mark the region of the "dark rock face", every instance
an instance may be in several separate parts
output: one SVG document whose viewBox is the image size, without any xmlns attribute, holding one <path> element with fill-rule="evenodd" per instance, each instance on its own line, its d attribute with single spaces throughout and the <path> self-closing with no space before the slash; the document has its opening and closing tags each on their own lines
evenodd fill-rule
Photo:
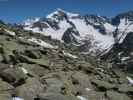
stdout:
<svg viewBox="0 0 133 100">
<path fill-rule="evenodd" d="M 118 25 L 120 23 L 120 19 L 125 18 L 131 20 L 129 21 L 133 21 L 133 11 L 128 11 L 130 12 L 123 13 L 118 15 L 112 19 L 112 24 L 114 25 Z"/>
<path fill-rule="evenodd" d="M 127 49 L 124 51 L 128 50 L 129 52 L 132 51 L 133 51 L 133 32 L 129 33 L 128 34 L 121 45 L 120 45 L 122 49 L 123 46 L 123 49 Z"/>
<path fill-rule="evenodd" d="M 133 33 L 131 32 L 129 33 L 128 33 L 123 42 L 124 43 L 118 44 L 117 44 L 112 48 L 110 52 L 105 55 L 107 57 L 108 55 L 108 57 L 111 61 L 111 62 L 116 64 L 122 68 L 125 67 L 125 71 L 126 70 L 132 73 L 133 67 L 132 69 L 133 60 L 132 62 L 133 54 L 132 56 L 133 46 Z"/>
<path fill-rule="evenodd" d="M 43 32 L 43 28 L 48 28 L 49 26 L 45 23 L 38 22 L 34 23 L 34 25 L 32 27 L 32 28 L 39 27 L 41 32 L 42 30 Z"/>
<path fill-rule="evenodd" d="M 69 43 L 77 43 L 79 42 L 75 39 L 74 35 L 79 35 L 78 31 L 75 30 L 77 29 L 72 28 L 68 28 L 64 33 L 63 38 L 62 36 L 62 40 L 64 40 L 64 42 Z"/>
</svg>

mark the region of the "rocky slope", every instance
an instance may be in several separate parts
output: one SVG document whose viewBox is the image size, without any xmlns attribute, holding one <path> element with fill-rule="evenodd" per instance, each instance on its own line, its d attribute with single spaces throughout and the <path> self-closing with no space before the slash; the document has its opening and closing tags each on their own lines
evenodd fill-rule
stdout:
<svg viewBox="0 0 133 100">
<path fill-rule="evenodd" d="M 49 36 L 45 36 L 41 34 L 36 34 L 32 32 L 21 29 L 21 27 L 7 25 L 2 22 L 0 24 L 0 100 L 133 100 L 133 85 L 132 74 L 122 70 L 115 66 L 110 63 L 100 60 L 93 56 L 89 56 L 81 54 L 73 45 L 69 45 L 63 42 L 53 39 Z M 74 15 L 70 17 L 77 17 L 77 15 Z M 73 33 L 77 30 L 73 29 Z M 72 35 L 69 35 L 66 33 L 67 37 Z"/>
</svg>

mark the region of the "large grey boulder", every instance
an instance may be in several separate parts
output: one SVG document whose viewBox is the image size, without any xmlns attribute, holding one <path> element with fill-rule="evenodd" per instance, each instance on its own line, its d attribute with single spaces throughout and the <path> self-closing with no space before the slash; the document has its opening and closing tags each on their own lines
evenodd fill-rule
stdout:
<svg viewBox="0 0 133 100">
<path fill-rule="evenodd" d="M 96 79 L 90 80 L 92 81 L 92 85 L 93 83 L 98 89 L 102 91 L 106 91 L 106 90 L 115 88 L 117 86 L 114 84 L 112 84 L 108 82 Z"/>
<path fill-rule="evenodd" d="M 25 80 L 27 77 L 25 73 L 24 74 L 23 70 L 20 69 L 22 68 L 12 67 L 10 68 L 8 68 L 4 70 L 0 73 L 0 75 L 3 79 L 4 80 L 15 85 L 20 84 L 18 83 L 23 84 L 21 82 Z"/>
<path fill-rule="evenodd" d="M 0 100 L 11 100 L 12 96 L 9 94 L 0 94 Z"/>
<path fill-rule="evenodd" d="M 113 91 L 108 91 L 107 90 L 106 95 L 109 100 L 131 100 L 131 98 L 124 94 L 121 94 L 117 92 Z"/>
<path fill-rule="evenodd" d="M 40 83 L 38 79 L 34 78 L 28 78 L 26 81 L 26 83 L 16 88 L 15 92 L 18 97 L 24 98 L 24 100 L 34 100 L 35 97 L 36 99 L 38 94 L 39 96 L 39 94 L 44 92 L 44 88 L 42 84 Z"/>
<path fill-rule="evenodd" d="M 39 100 L 79 100 L 74 96 L 67 96 L 57 93 L 44 93 L 46 94 L 41 94 L 38 96 Z"/>
</svg>

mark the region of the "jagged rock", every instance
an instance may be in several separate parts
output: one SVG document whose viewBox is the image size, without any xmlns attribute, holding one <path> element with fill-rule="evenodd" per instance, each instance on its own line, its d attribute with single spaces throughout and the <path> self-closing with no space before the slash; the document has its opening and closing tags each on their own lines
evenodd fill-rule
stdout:
<svg viewBox="0 0 133 100">
<path fill-rule="evenodd" d="M 74 90 L 76 90 L 73 92 L 77 93 L 74 95 L 79 95 L 88 96 L 89 93 L 90 95 L 90 93 L 93 89 L 93 87 L 90 80 L 91 78 L 91 76 L 90 76 L 85 73 L 81 71 L 79 71 L 75 72 L 77 71 L 73 72 L 73 73 L 71 77 L 72 82 L 74 86 Z"/>
<path fill-rule="evenodd" d="M 117 92 L 113 91 L 108 91 L 107 90 L 106 95 L 109 100 L 131 100 L 131 98 L 124 94 L 121 94 Z"/>
<path fill-rule="evenodd" d="M 66 96 L 58 93 L 44 93 L 46 94 L 41 94 L 38 96 L 39 100 L 79 100 L 75 97 L 70 95 L 71 96 L 67 95 Z"/>
<path fill-rule="evenodd" d="M 110 89 L 116 88 L 116 85 L 110 83 L 105 81 L 94 79 L 92 79 L 91 83 L 92 81 L 92 84 L 96 85 L 96 86 L 99 90 L 104 91 Z"/>
<path fill-rule="evenodd" d="M 16 85 L 23 84 L 23 83 L 27 76 L 25 74 L 21 69 L 22 68 L 9 68 L 4 70 L 0 73 L 0 77 L 4 80 L 8 82 L 14 84 L 12 85 Z"/>
<path fill-rule="evenodd" d="M 39 94 L 44 92 L 44 88 L 42 84 L 40 83 L 38 79 L 34 78 L 28 78 L 26 81 L 26 83 L 22 85 L 17 87 L 15 91 L 17 97 L 18 96 L 22 98 L 24 98 L 24 100 L 33 100 L 38 97 L 36 96 L 39 95 Z"/>
<path fill-rule="evenodd" d="M 37 51 L 33 50 L 25 50 L 25 54 L 29 57 L 33 58 L 34 59 L 40 59 L 41 58 L 41 54 Z"/>
</svg>

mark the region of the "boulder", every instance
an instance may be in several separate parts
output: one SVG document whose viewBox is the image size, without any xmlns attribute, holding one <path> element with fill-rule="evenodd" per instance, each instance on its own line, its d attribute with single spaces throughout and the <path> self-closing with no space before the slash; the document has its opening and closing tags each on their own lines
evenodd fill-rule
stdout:
<svg viewBox="0 0 133 100">
<path fill-rule="evenodd" d="M 133 86 L 132 86 L 128 84 L 121 84 L 118 89 L 119 92 L 126 93 L 132 93 L 133 95 Z"/>
<path fill-rule="evenodd" d="M 34 78 L 28 78 L 26 81 L 26 83 L 22 85 L 17 87 L 15 91 L 16 95 L 17 96 L 23 98 L 25 99 L 23 100 L 33 100 L 38 97 L 36 96 L 39 95 L 39 94 L 44 92 L 44 87 L 40 82 L 38 79 Z"/>
<path fill-rule="evenodd" d="M 28 74 L 33 75 L 31 76 L 38 77 L 39 76 L 40 77 L 44 75 L 46 73 L 48 73 L 48 70 L 36 64 L 30 64 L 24 63 L 20 63 L 18 64 L 17 65 L 17 66 L 26 70 Z"/>
<path fill-rule="evenodd" d="M 105 81 L 94 79 L 90 81 L 93 83 L 91 84 L 94 84 L 99 90 L 104 91 L 109 90 L 107 89 L 112 89 L 116 87 L 116 85 L 110 83 Z"/>
<path fill-rule="evenodd" d="M 63 81 L 60 80 L 56 78 L 47 78 L 49 79 L 45 79 L 47 86 L 47 92 L 60 93 L 61 92 L 64 85 Z"/>
<path fill-rule="evenodd" d="M 35 59 L 40 59 L 41 57 L 41 53 L 39 51 L 31 50 L 25 50 L 25 54 L 29 57 Z"/>
<path fill-rule="evenodd" d="M 14 91 L 14 87 L 8 83 L 1 80 L 0 81 L 0 94 L 5 94 L 3 93 L 9 94 L 13 92 Z M 0 98 L 0 100 L 1 100 L 1 99 Z"/>
<path fill-rule="evenodd" d="M 17 85 L 23 84 L 24 81 L 27 77 L 25 73 L 19 68 L 13 67 L 14 68 L 10 68 L 3 70 L 0 74 L 0 75 L 2 78 L 4 80 L 10 83 L 11 83 L 16 86 Z"/>
<path fill-rule="evenodd" d="M 90 77 L 88 75 L 81 71 L 77 72 L 76 72 L 72 74 L 71 79 L 74 86 L 77 92 L 77 93 L 81 94 L 85 94 L 89 92 L 88 91 L 92 90 L 92 86 L 90 81 Z"/>
<path fill-rule="evenodd" d="M 121 94 L 117 92 L 113 91 L 108 91 L 107 90 L 106 95 L 109 100 L 131 100 L 131 98 L 124 94 Z"/>
<path fill-rule="evenodd" d="M 40 94 L 38 97 L 39 100 L 78 100 L 75 96 L 71 96 L 67 95 L 67 96 L 57 93 L 47 93 L 43 94 Z"/>
<path fill-rule="evenodd" d="M 18 55 L 18 60 L 19 58 L 20 62 L 32 64 L 37 64 L 46 68 L 49 68 L 49 61 L 47 57 L 44 57 L 40 59 L 33 59 L 23 55 Z"/>
<path fill-rule="evenodd" d="M 0 100 L 11 100 L 12 96 L 9 94 L 0 94 Z"/>
</svg>

